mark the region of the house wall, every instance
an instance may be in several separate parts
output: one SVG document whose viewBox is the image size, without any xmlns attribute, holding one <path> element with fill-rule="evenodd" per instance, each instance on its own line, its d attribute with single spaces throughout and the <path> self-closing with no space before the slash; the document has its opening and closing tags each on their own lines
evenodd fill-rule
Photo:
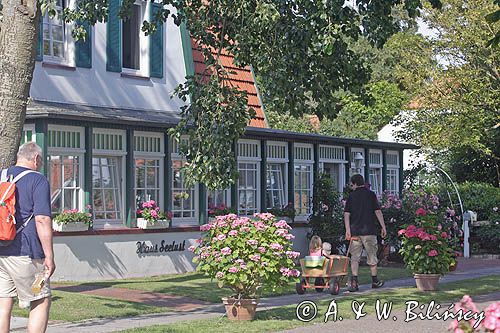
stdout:
<svg viewBox="0 0 500 333">
<path fill-rule="evenodd" d="M 33 81 L 31 86 L 30 95 L 35 100 L 87 105 L 94 106 L 137 109 L 177 111 L 182 104 L 180 100 L 170 98 L 172 92 L 179 83 L 183 82 L 186 75 L 180 29 L 169 19 L 164 25 L 163 31 L 164 39 L 163 65 L 164 71 L 163 78 L 140 78 L 122 77 L 121 73 L 110 72 L 106 70 L 106 23 L 97 23 L 92 29 L 92 68 L 86 68 L 74 67 L 74 56 L 70 55 L 75 51 L 68 33 L 70 29 L 66 29 L 69 42 L 67 62 L 62 64 L 51 62 L 47 59 L 36 62 Z M 145 65 L 147 75 L 149 67 L 149 58 Z M 146 13 L 150 13 L 149 8 L 151 3 L 147 2 Z M 149 47 L 141 51 L 147 54 L 149 51 Z M 141 41 L 149 39 L 149 37 L 142 36 Z"/>
</svg>

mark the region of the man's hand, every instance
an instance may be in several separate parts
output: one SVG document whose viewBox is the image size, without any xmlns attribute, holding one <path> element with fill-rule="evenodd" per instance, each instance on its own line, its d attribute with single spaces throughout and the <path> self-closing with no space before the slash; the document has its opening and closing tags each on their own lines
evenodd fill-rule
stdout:
<svg viewBox="0 0 500 333">
<path fill-rule="evenodd" d="M 351 238 L 351 234 L 350 230 L 346 230 L 345 236 L 346 240 L 350 240 Z"/>
<path fill-rule="evenodd" d="M 381 237 L 384 238 L 387 236 L 387 232 L 385 227 L 386 226 L 382 227 L 381 232 Z"/>
<path fill-rule="evenodd" d="M 55 263 L 53 258 L 48 258 L 47 256 L 44 260 L 45 272 L 46 277 L 49 278 L 52 276 L 56 268 Z"/>
</svg>

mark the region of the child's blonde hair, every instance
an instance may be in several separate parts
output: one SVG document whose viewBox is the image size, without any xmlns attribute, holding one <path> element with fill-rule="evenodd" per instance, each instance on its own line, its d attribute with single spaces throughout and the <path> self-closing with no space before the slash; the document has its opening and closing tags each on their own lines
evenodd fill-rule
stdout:
<svg viewBox="0 0 500 333">
<path fill-rule="evenodd" d="M 320 237 L 316 235 L 312 237 L 309 245 L 309 249 L 312 250 L 317 250 L 322 248 L 322 241 Z"/>
</svg>

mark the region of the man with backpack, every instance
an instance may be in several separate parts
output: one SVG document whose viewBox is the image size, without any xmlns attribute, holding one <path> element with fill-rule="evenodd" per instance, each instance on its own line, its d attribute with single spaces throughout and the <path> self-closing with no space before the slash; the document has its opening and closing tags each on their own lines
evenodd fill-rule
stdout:
<svg viewBox="0 0 500 333">
<path fill-rule="evenodd" d="M 43 166 L 43 156 L 41 148 L 35 143 L 30 142 L 24 144 L 19 148 L 16 165 L 1 171 L 0 190 L 0 333 L 9 332 L 11 313 L 14 302 L 14 297 L 18 297 L 20 306 L 31 305 L 28 323 L 28 332 L 45 332 L 47 325 L 51 301 L 50 297 L 51 293 L 48 280 L 55 270 L 53 250 L 51 211 L 49 184 L 45 176 L 37 172 Z"/>
</svg>

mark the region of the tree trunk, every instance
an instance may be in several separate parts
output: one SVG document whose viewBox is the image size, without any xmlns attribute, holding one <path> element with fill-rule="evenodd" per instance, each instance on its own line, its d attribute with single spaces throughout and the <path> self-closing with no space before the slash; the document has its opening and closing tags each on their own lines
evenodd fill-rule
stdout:
<svg viewBox="0 0 500 333">
<path fill-rule="evenodd" d="M 34 71 L 36 47 L 40 15 L 37 9 L 37 0 L 2 0 L 3 8 L 3 20 L 0 27 L 0 167 L 6 167 L 14 163 L 20 141 L 26 113 L 26 107 L 28 102 L 30 87 Z"/>
</svg>

